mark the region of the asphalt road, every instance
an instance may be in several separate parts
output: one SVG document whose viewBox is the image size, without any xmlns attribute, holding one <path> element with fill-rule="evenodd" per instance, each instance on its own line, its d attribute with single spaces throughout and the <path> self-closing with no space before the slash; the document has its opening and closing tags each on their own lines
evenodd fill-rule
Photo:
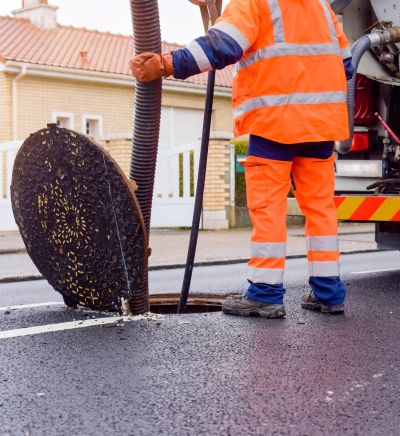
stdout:
<svg viewBox="0 0 400 436">
<path fill-rule="evenodd" d="M 306 287 L 305 259 L 288 260 L 286 279 L 287 289 L 287 318 L 280 320 L 271 320 L 225 316 L 221 313 L 159 317 L 119 323 L 105 314 L 66 310 L 62 305 L 47 305 L 14 309 L 5 314 L 5 307 L 20 304 L 37 304 L 61 300 L 43 281 L 0 285 L 0 435 L 260 435 L 280 434 L 307 435 L 400 435 L 400 255 L 398 251 L 342 256 L 342 272 L 349 289 L 346 315 L 333 317 L 301 310 L 298 303 Z M 193 291 L 223 293 L 240 292 L 244 286 L 244 265 L 231 265 L 195 269 Z M 175 292 L 180 289 L 181 270 L 151 272 L 151 287 L 154 292 Z M 112 323 L 102 327 L 101 322 Z"/>
</svg>

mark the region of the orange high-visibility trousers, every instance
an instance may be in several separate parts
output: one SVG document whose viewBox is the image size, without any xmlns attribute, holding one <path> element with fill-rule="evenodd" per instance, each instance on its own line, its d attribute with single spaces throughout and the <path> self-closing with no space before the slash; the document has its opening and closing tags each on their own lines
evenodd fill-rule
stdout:
<svg viewBox="0 0 400 436">
<path fill-rule="evenodd" d="M 251 250 L 251 257 L 248 265 L 250 286 L 246 295 L 250 299 L 278 304 L 283 301 L 284 290 L 283 283 L 286 249 L 286 230 L 287 196 L 290 189 L 292 176 L 295 195 L 300 207 L 306 218 L 305 230 L 310 281 L 311 288 L 319 300 L 330 305 L 343 303 L 346 291 L 339 277 L 339 255 L 336 210 L 333 199 L 334 191 L 334 156 L 326 158 L 304 157 L 298 156 L 286 161 L 251 156 L 247 157 L 245 164 L 246 186 L 249 212 L 253 227 L 250 244 Z"/>
</svg>

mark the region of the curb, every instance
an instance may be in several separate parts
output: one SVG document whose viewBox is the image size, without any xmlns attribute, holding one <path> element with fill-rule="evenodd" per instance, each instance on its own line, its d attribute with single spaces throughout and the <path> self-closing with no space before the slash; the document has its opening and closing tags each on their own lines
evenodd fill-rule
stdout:
<svg viewBox="0 0 400 436">
<path fill-rule="evenodd" d="M 14 254 L 27 254 L 27 251 L 25 247 L 20 247 L 22 248 L 12 248 L 0 249 L 0 257 L 1 255 Z M 359 230 L 359 231 L 355 230 L 357 231 L 342 232 L 344 233 L 339 234 L 339 238 L 344 237 L 351 235 L 359 235 L 374 234 L 374 232 L 372 231 Z M 304 238 L 304 233 L 300 233 L 291 235 L 289 236 L 296 238 Z"/>
<path fill-rule="evenodd" d="M 249 259 L 247 258 L 238 259 L 220 260 L 198 262 L 194 263 L 194 267 L 218 266 L 238 264 L 243 263 L 247 263 Z M 43 276 L 39 274 L 34 275 L 20 276 L 0 277 L 0 284 L 31 281 L 46 280 Z M 186 264 L 171 264 L 169 265 L 155 265 L 149 267 L 149 271 L 155 271 L 177 269 L 181 269 L 185 268 Z M 395 251 L 393 250 L 369 249 L 365 250 L 356 250 L 345 252 L 340 253 L 341 256 L 368 253 L 372 253 L 386 251 Z M 289 255 L 285 257 L 287 260 L 294 259 L 306 258 L 306 255 Z"/>
<path fill-rule="evenodd" d="M 4 250 L 0 249 L 0 257 L 1 255 L 14 254 L 26 254 L 27 252 L 28 251 L 24 248 L 17 248 L 15 249 L 6 249 Z"/>
</svg>

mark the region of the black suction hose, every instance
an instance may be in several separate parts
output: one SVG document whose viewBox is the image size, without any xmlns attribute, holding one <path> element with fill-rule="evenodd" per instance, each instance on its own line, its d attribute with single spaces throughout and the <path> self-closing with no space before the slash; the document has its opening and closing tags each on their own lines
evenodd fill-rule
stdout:
<svg viewBox="0 0 400 436">
<path fill-rule="evenodd" d="M 136 194 L 144 218 L 147 240 L 149 239 L 151 211 L 157 156 L 160 125 L 162 85 L 162 81 L 158 80 L 146 84 L 136 81 L 133 145 L 129 178 L 136 180 L 138 187 Z M 136 55 L 146 52 L 155 52 L 161 54 L 161 38 L 158 5 L 158 0 L 130 0 L 131 11 Z M 146 268 L 140 288 L 136 290 L 130 303 L 132 312 L 136 314 L 146 313 L 149 309 L 148 268 Z"/>
<path fill-rule="evenodd" d="M 184 277 L 178 309 L 178 314 L 184 313 L 186 306 L 189 293 L 192 274 L 197 244 L 202 207 L 205 182 L 209 143 L 213 101 L 215 80 L 215 71 L 210 71 L 208 75 L 205 108 L 203 123 L 201 147 L 195 200 L 193 217 L 189 244 L 186 264 Z"/>
</svg>

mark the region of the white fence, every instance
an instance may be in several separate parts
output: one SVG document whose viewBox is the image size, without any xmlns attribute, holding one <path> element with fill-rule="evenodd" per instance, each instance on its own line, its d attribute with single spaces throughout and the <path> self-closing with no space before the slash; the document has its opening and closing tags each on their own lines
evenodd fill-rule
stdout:
<svg viewBox="0 0 400 436">
<path fill-rule="evenodd" d="M 194 143 L 179 147 L 168 150 L 159 150 L 154 190 L 151 227 L 190 227 L 192 223 L 192 218 L 194 203 L 195 190 L 197 179 L 200 143 Z"/>
<path fill-rule="evenodd" d="M 191 227 L 197 178 L 200 144 L 198 142 L 167 150 L 160 150 L 158 157 L 154 191 L 151 227 Z M 18 230 L 13 216 L 11 204 L 10 189 L 13 167 L 16 154 L 23 141 L 13 141 L 0 144 L 0 231 Z"/>
<path fill-rule="evenodd" d="M 11 203 L 10 188 L 12 176 L 12 171 L 16 154 L 23 141 L 12 141 L 10 142 L 0 143 L 0 231 L 17 230 L 17 226 L 14 219 L 12 211 Z"/>
</svg>

